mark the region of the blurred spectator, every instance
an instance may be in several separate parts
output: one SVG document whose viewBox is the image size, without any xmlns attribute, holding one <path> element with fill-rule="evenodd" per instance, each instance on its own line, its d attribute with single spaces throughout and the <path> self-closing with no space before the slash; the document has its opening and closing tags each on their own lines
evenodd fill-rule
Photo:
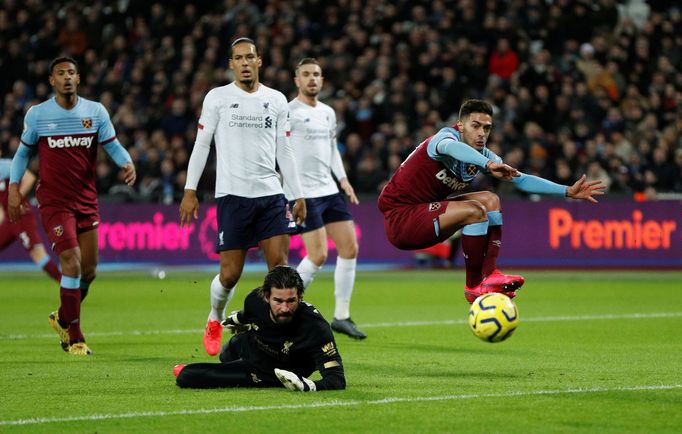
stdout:
<svg viewBox="0 0 682 434">
<path fill-rule="evenodd" d="M 484 98 L 495 104 L 495 125 L 490 144 L 517 167 L 564 183 L 587 171 L 610 179 L 612 194 L 634 194 L 651 199 L 668 192 L 682 193 L 682 109 L 682 13 L 679 5 L 663 1 L 623 0 L 551 0 L 394 2 L 375 0 L 365 8 L 362 2 L 323 2 L 307 0 L 285 5 L 277 0 L 207 2 L 87 2 L 80 0 L 57 0 L 50 2 L 5 2 L 0 10 L 0 66 L 4 74 L 0 87 L 0 149 L 9 157 L 16 149 L 24 115 L 30 106 L 49 97 L 49 87 L 44 79 L 49 61 L 59 54 L 69 54 L 81 61 L 81 90 L 84 97 L 100 100 L 109 111 L 121 141 L 135 159 L 141 181 L 133 192 L 120 186 L 110 161 L 97 163 L 97 184 L 103 200 L 144 200 L 170 203 L 180 197 L 203 97 L 212 88 L 232 80 L 226 75 L 229 42 L 240 36 L 253 36 L 266 55 L 260 78 L 265 83 L 291 96 L 293 64 L 303 56 L 316 56 L 325 70 L 325 86 L 320 97 L 337 111 L 339 144 L 350 181 L 373 195 L 416 144 L 441 127 L 456 121 L 456 109 L 466 97 Z M 214 160 L 211 156 L 197 193 L 212 198 Z"/>
</svg>

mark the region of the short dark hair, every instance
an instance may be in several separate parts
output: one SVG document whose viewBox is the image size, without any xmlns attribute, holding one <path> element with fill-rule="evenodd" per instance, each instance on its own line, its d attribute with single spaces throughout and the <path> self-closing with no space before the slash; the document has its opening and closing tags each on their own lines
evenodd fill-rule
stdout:
<svg viewBox="0 0 682 434">
<path fill-rule="evenodd" d="M 492 118 L 493 114 L 493 108 L 491 104 L 483 100 L 475 99 L 469 99 L 464 102 L 461 107 L 459 113 L 459 119 L 462 120 L 468 116 L 473 113 L 482 113 L 490 115 Z"/>
<path fill-rule="evenodd" d="M 54 68 L 60 63 L 68 62 L 73 64 L 75 67 L 76 71 L 78 71 L 78 65 L 77 61 L 73 58 L 69 56 L 61 56 L 56 58 L 50 63 L 49 67 L 50 75 L 52 75 Z"/>
<path fill-rule="evenodd" d="M 266 300 L 270 297 L 272 287 L 273 288 L 296 288 L 299 297 L 302 297 L 304 291 L 304 287 L 302 279 L 296 269 L 285 265 L 281 265 L 275 267 L 268 272 L 260 289 L 263 296 Z"/>
<path fill-rule="evenodd" d="M 233 49 L 237 44 L 242 43 L 248 43 L 254 46 L 256 53 L 256 55 L 259 55 L 258 51 L 258 47 L 257 47 L 255 42 L 253 39 L 246 37 L 240 37 L 236 39 L 231 43 L 231 49 Z"/>
</svg>

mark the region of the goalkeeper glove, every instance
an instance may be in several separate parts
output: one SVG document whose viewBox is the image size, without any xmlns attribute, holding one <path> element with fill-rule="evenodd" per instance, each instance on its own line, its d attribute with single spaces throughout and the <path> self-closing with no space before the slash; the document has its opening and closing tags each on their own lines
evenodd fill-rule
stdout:
<svg viewBox="0 0 682 434">
<path fill-rule="evenodd" d="M 287 389 L 291 391 L 312 392 L 316 391 L 316 385 L 312 380 L 298 375 L 292 372 L 285 370 L 275 368 L 274 371 L 275 374 L 279 380 Z"/>
<path fill-rule="evenodd" d="M 224 327 L 233 335 L 239 334 L 243 332 L 247 331 L 251 329 L 251 324 L 239 324 L 237 316 L 238 312 L 234 310 L 227 319 L 226 319 L 220 324 Z"/>
</svg>

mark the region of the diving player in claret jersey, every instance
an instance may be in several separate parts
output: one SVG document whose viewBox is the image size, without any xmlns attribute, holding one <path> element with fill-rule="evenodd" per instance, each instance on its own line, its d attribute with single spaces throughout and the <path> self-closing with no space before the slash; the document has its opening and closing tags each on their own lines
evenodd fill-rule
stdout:
<svg viewBox="0 0 682 434">
<path fill-rule="evenodd" d="M 3 250 L 11 245 L 16 239 L 28 253 L 35 264 L 59 283 L 61 275 L 55 262 L 46 251 L 39 233 L 36 218 L 29 203 L 25 198 L 32 189 L 37 178 L 31 171 L 27 170 L 22 179 L 19 186 L 21 194 L 24 199 L 21 205 L 25 211 L 16 222 L 10 222 L 8 215 L 8 194 L 11 159 L 2 158 L 0 162 L 0 250 Z"/>
<path fill-rule="evenodd" d="M 335 311 L 331 326 L 334 331 L 345 334 L 354 339 L 365 339 L 367 334 L 360 331 L 350 316 L 350 304 L 355 280 L 358 246 L 354 223 L 345 200 L 336 183 L 335 177 L 352 204 L 359 204 L 358 199 L 346 175 L 336 141 L 336 117 L 333 109 L 317 99 L 323 84 L 322 70 L 315 58 L 303 58 L 295 70 L 295 84 L 299 90 L 298 96 L 289 103 L 291 122 L 291 142 L 301 174 L 301 181 L 307 205 L 307 218 L 300 230 L 307 253 L 297 268 L 307 289 L 315 275 L 326 260 L 328 253 L 327 235 L 331 236 L 338 252 L 334 274 Z M 290 199 L 294 196 L 286 187 L 285 192 Z"/>
<path fill-rule="evenodd" d="M 199 206 L 196 189 L 207 160 L 212 139 L 215 139 L 217 164 L 215 195 L 217 202 L 217 235 L 216 250 L 220 255 L 220 271 L 211 282 L 210 293 L 211 307 L 204 335 L 204 346 L 208 354 L 216 355 L 220 348 L 225 308 L 233 294 L 243 269 L 248 249 L 261 245 L 269 269 L 277 265 L 286 265 L 288 258 L 290 233 L 295 231 L 297 223 L 302 223 L 306 215 L 306 207 L 289 138 L 289 113 L 286 99 L 283 94 L 260 83 L 258 73 L 262 61 L 254 42 L 248 38 L 239 38 L 233 42 L 229 65 L 235 76 L 235 81 L 228 85 L 212 89 L 205 97 L 199 122 L 197 136 L 188 165 L 186 186 L 180 208 L 180 225 L 190 225 L 192 218 L 197 218 Z M 297 201 L 291 211 L 284 195 L 279 175 L 276 169 L 278 164 L 284 181 Z"/>
<path fill-rule="evenodd" d="M 39 180 L 36 195 L 43 224 L 54 251 L 59 258 L 62 274 L 60 285 L 60 308 L 49 316 L 49 322 L 60 338 L 60 344 L 65 351 L 78 356 L 90 355 L 92 351 L 86 343 L 81 328 L 80 317 L 81 305 L 95 276 L 98 259 L 98 225 L 100 221 L 95 183 L 97 154 L 100 144 L 121 169 L 126 183 L 132 186 L 137 176 L 129 154 L 118 141 L 108 113 L 102 104 L 77 96 L 80 78 L 76 61 L 69 57 L 60 57 L 51 62 L 49 80 L 55 93 L 54 97 L 29 109 L 25 117 L 21 143 L 11 164 L 8 209 L 11 221 L 19 220 L 22 210 L 22 198 L 18 184 L 32 155 L 40 154 Z"/>
<path fill-rule="evenodd" d="M 492 127 L 493 107 L 483 100 L 467 100 L 461 105 L 458 122 L 452 127 L 447 127 L 425 140 L 410 154 L 393 175 L 380 194 L 378 205 L 383 214 L 387 237 L 394 246 L 404 250 L 415 250 L 429 247 L 448 238 L 462 228 L 462 247 L 465 259 L 466 281 L 464 292 L 466 300 L 471 303 L 480 295 L 490 292 L 501 292 L 513 298 L 526 280 L 521 276 L 503 274 L 497 268 L 497 259 L 501 245 L 502 219 L 500 200 L 494 192 L 485 191 L 454 195 L 468 186 L 479 172 L 513 183 L 524 192 L 553 195 L 596 202 L 595 196 L 604 194 L 605 187 L 601 181 L 586 182 L 585 174 L 571 186 L 560 185 L 536 176 L 524 174 L 502 162 L 501 158 L 485 147 Z"/>
<path fill-rule="evenodd" d="M 220 363 L 195 363 L 187 365 L 177 365 L 174 369 L 178 386 L 185 388 L 251 387 L 286 387 L 291 390 L 304 392 L 345 389 L 346 384 L 343 366 L 330 326 L 314 306 L 303 301 L 303 282 L 295 269 L 287 266 L 276 266 L 266 276 L 262 286 L 249 293 L 245 299 L 243 310 L 232 314 L 222 323 L 236 334 L 223 348 L 220 354 Z M 307 378 L 315 371 L 319 371 L 322 379 L 314 381 Z"/>
</svg>

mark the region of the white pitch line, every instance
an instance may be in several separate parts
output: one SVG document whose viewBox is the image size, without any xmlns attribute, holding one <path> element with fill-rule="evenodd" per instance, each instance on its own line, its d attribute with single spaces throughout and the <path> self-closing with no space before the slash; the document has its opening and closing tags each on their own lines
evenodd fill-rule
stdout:
<svg viewBox="0 0 682 434">
<path fill-rule="evenodd" d="M 659 312 L 657 313 L 640 313 L 618 314 L 587 315 L 569 316 L 525 317 L 521 317 L 521 322 L 542 322 L 565 321 L 611 320 L 618 319 L 641 319 L 664 318 L 677 318 L 682 317 L 682 312 Z M 175 335 L 203 333 L 204 329 L 164 329 L 160 330 L 134 330 L 128 331 L 88 332 L 88 337 L 136 336 L 153 335 Z M 466 324 L 468 319 L 461 319 L 459 320 L 410 321 L 394 322 L 372 323 L 361 323 L 362 328 L 384 328 L 447 325 Z M 18 334 L 6 335 L 0 335 L 0 340 L 54 339 L 54 333 L 43 333 L 45 334 L 27 335 Z"/>
<path fill-rule="evenodd" d="M 335 400 L 324 402 L 300 404 L 288 404 L 265 406 L 249 406 L 216 408 L 190 409 L 171 411 L 153 411 L 112 414 L 98 414 L 67 417 L 19 419 L 13 420 L 0 420 L 0 426 L 17 425 L 32 425 L 67 422 L 141 418 L 146 417 L 162 417 L 182 415 L 193 415 L 223 413 L 238 413 L 262 411 L 273 411 L 322 408 L 393 404 L 398 403 L 430 402 L 487 398 L 505 398 L 512 397 L 598 393 L 619 392 L 653 391 L 682 389 L 682 384 L 673 384 L 671 385 L 650 385 L 610 388 L 583 388 L 559 390 L 542 390 L 522 392 L 495 393 L 485 394 L 466 394 L 413 397 L 388 397 L 376 400 L 351 400 L 345 401 Z"/>
</svg>

